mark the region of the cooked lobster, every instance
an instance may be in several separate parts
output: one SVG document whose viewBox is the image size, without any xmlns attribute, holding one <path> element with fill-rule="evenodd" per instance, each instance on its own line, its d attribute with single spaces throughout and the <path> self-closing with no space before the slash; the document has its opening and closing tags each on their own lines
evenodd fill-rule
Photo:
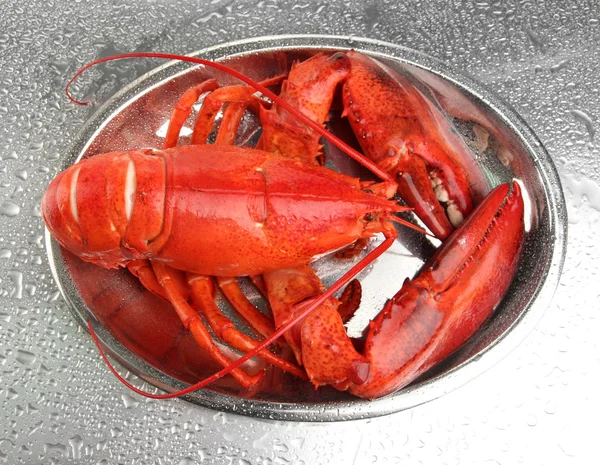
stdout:
<svg viewBox="0 0 600 465">
<path fill-rule="evenodd" d="M 404 77 L 374 59 L 352 51 L 326 56 L 320 54 L 292 68 L 279 97 L 236 72 L 232 73 L 250 85 L 220 88 L 214 80 L 202 83 L 184 94 L 172 117 L 164 146 L 172 147 L 197 98 L 209 91 L 197 118 L 191 145 L 162 149 L 135 150 L 94 156 L 65 170 L 54 179 L 42 199 L 42 214 L 49 229 L 59 243 L 83 259 L 105 267 L 128 266 L 147 288 L 171 301 L 183 324 L 207 352 L 230 373 L 246 388 L 257 388 L 262 376 L 247 374 L 239 365 L 254 354 L 297 376 L 307 376 L 316 385 L 329 384 L 365 398 L 381 397 L 406 385 L 461 346 L 491 314 L 508 289 L 518 263 L 523 239 L 523 201 L 518 183 L 498 186 L 482 201 L 488 187 L 467 147 L 453 131 L 440 111 Z M 341 302 L 331 296 L 392 244 L 398 234 L 391 222 L 402 222 L 393 213 L 407 210 L 391 199 L 396 190 L 435 236 L 446 240 L 415 279 L 407 281 L 369 326 L 363 351 L 357 350 L 345 333 L 340 312 L 352 314 L 359 302 L 345 294 Z M 385 240 L 326 292 L 309 265 L 315 257 L 352 245 L 350 255 L 358 254 L 366 239 L 383 232 Z M 382 178 L 382 183 L 362 182 L 323 167 L 322 134 Z M 346 115 L 368 160 L 323 130 L 336 88 L 341 87 Z M 213 275 L 220 287 L 264 341 L 260 342 L 238 331 L 213 305 Z M 239 121 L 248 107 L 259 113 L 264 130 L 256 150 L 231 146 Z M 232 277 L 253 276 L 273 308 L 275 326 L 244 299 Z M 303 369 L 267 349 L 283 333 Z M 235 362 L 214 341 L 203 320 L 207 320 L 216 336 L 246 354 Z M 215 145 L 206 145 L 215 114 L 227 102 Z M 253 95 L 256 88 L 273 100 L 272 106 Z M 209 66 L 226 67 L 193 59 Z M 169 55 L 144 54 L 178 59 Z"/>
</svg>

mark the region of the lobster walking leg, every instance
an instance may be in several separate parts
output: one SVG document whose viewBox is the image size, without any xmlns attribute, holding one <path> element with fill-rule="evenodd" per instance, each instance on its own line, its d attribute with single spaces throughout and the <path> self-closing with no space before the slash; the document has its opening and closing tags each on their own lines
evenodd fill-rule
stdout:
<svg viewBox="0 0 600 465">
<path fill-rule="evenodd" d="M 257 99 L 251 95 L 255 92 L 248 86 L 239 86 L 223 87 L 208 95 L 205 99 L 202 105 L 194 126 L 191 142 L 192 145 L 207 143 L 206 142 L 213 129 L 214 122 L 217 115 L 221 109 L 224 103 L 231 102 L 230 104 L 239 107 L 240 111 L 236 112 L 237 118 L 230 117 L 225 120 L 229 130 L 221 132 L 221 137 L 234 138 L 237 127 L 245 109 L 250 103 L 250 99 Z M 220 143 L 226 144 L 226 140 L 221 140 Z"/>
<path fill-rule="evenodd" d="M 226 356 L 222 352 L 216 345 L 213 340 L 211 335 L 207 329 L 196 311 L 191 308 L 184 297 L 179 294 L 177 288 L 172 279 L 166 266 L 159 262 L 151 262 L 157 277 L 158 281 L 168 295 L 169 300 L 178 314 L 185 328 L 189 330 L 201 347 L 209 352 L 213 358 L 219 362 L 222 366 L 226 367 L 231 364 L 231 360 Z M 239 368 L 235 368 L 231 373 L 241 385 L 248 389 L 258 386 L 264 375 L 264 372 L 254 375 L 249 375 Z"/>
<path fill-rule="evenodd" d="M 240 315 L 255 329 L 265 338 L 273 334 L 275 330 L 272 321 L 256 308 L 247 298 L 240 288 L 238 283 L 237 278 L 231 278 L 217 277 L 217 282 L 221 290 L 228 300 Z"/>
<path fill-rule="evenodd" d="M 252 350 L 260 344 L 255 340 L 236 329 L 231 320 L 225 317 L 214 301 L 214 286 L 212 283 L 212 278 L 191 273 L 188 277 L 188 281 L 191 291 L 191 297 L 194 305 L 202 309 L 203 314 L 206 318 L 217 337 L 238 350 L 245 352 Z M 261 358 L 275 366 L 302 379 L 306 378 L 305 373 L 296 365 L 275 355 L 267 349 L 263 349 L 256 354 Z"/>
<path fill-rule="evenodd" d="M 128 270 L 135 276 L 138 278 L 145 288 L 158 295 L 166 300 L 170 300 L 166 292 L 159 282 L 153 269 L 150 260 L 139 259 L 130 261 L 127 265 Z M 169 267 L 169 273 L 173 283 L 177 288 L 178 293 L 187 299 L 189 293 L 189 289 L 186 282 L 184 272 Z"/>
<path fill-rule="evenodd" d="M 186 120 L 191 113 L 192 107 L 197 101 L 202 94 L 216 90 L 219 86 L 216 80 L 210 79 L 190 88 L 183 94 L 175 105 L 170 119 L 164 143 L 164 148 L 170 148 L 176 146 L 181 129 Z"/>
</svg>

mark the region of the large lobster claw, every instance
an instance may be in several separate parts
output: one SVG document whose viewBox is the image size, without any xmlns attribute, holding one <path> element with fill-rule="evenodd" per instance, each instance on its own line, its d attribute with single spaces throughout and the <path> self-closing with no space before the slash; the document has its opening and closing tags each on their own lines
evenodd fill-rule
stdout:
<svg viewBox="0 0 600 465">
<path fill-rule="evenodd" d="M 415 213 L 439 239 L 443 240 L 466 218 L 487 192 L 488 186 L 472 154 L 464 142 L 456 133 L 439 109 L 402 75 L 368 56 L 355 52 L 349 52 L 351 72 L 343 87 L 344 108 L 350 124 L 365 154 L 394 177 L 398 185 L 398 192 Z"/>
<path fill-rule="evenodd" d="M 383 310 L 370 324 L 364 355 L 370 363 L 369 377 L 364 384 L 350 386 L 349 392 L 367 398 L 380 397 L 403 387 L 449 355 L 467 340 L 491 314 L 507 291 L 519 261 L 524 230 L 523 212 L 524 206 L 519 184 L 502 184 L 494 189 L 466 220 L 437 251 L 416 279 L 406 280 L 400 291 L 388 302 Z"/>
</svg>

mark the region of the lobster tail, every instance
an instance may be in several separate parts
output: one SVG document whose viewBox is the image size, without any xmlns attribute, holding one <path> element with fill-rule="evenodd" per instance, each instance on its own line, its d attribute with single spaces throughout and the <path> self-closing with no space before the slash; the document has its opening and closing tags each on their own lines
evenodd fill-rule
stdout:
<svg viewBox="0 0 600 465">
<path fill-rule="evenodd" d="M 148 149 L 129 152 L 121 152 L 99 155 L 74 165 L 58 175 L 51 183 L 42 199 L 42 214 L 47 227 L 59 243 L 85 260 L 110 268 L 124 265 L 133 258 L 141 258 L 143 253 L 148 250 L 148 244 L 160 234 L 163 225 L 165 180 L 164 159 L 153 155 Z"/>
</svg>

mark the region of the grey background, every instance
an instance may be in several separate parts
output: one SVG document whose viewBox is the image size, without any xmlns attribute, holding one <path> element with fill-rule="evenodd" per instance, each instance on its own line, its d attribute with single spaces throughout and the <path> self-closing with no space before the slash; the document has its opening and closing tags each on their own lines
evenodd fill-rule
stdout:
<svg viewBox="0 0 600 465">
<path fill-rule="evenodd" d="M 597 391 L 600 369 L 598 302 L 598 222 L 600 218 L 600 177 L 595 129 L 600 116 L 599 83 L 600 6 L 595 2 L 442 2 L 373 3 L 211 2 L 208 6 L 189 2 L 112 2 L 103 6 L 73 2 L 3 1 L 0 17 L 0 380 L 0 463 L 180 464 L 403 463 L 549 464 L 592 463 L 597 456 L 594 420 L 600 413 Z M 236 39 L 292 32 L 363 36 L 392 42 L 424 52 L 478 79 L 521 114 L 539 136 L 558 166 L 569 208 L 568 253 L 562 280 L 552 305 L 527 340 L 495 367 L 460 389 L 418 408 L 377 419 L 331 424 L 305 424 L 264 421 L 211 411 L 179 401 L 149 401 L 133 395 L 107 372 L 88 336 L 78 328 L 58 293 L 49 271 L 38 204 L 42 191 L 92 109 L 73 106 L 64 97 L 64 84 L 74 71 L 91 60 L 116 53 L 147 50 L 184 53 Z M 91 94 L 110 94 L 158 63 L 142 62 L 112 69 L 102 68 L 77 86 Z"/>
</svg>

